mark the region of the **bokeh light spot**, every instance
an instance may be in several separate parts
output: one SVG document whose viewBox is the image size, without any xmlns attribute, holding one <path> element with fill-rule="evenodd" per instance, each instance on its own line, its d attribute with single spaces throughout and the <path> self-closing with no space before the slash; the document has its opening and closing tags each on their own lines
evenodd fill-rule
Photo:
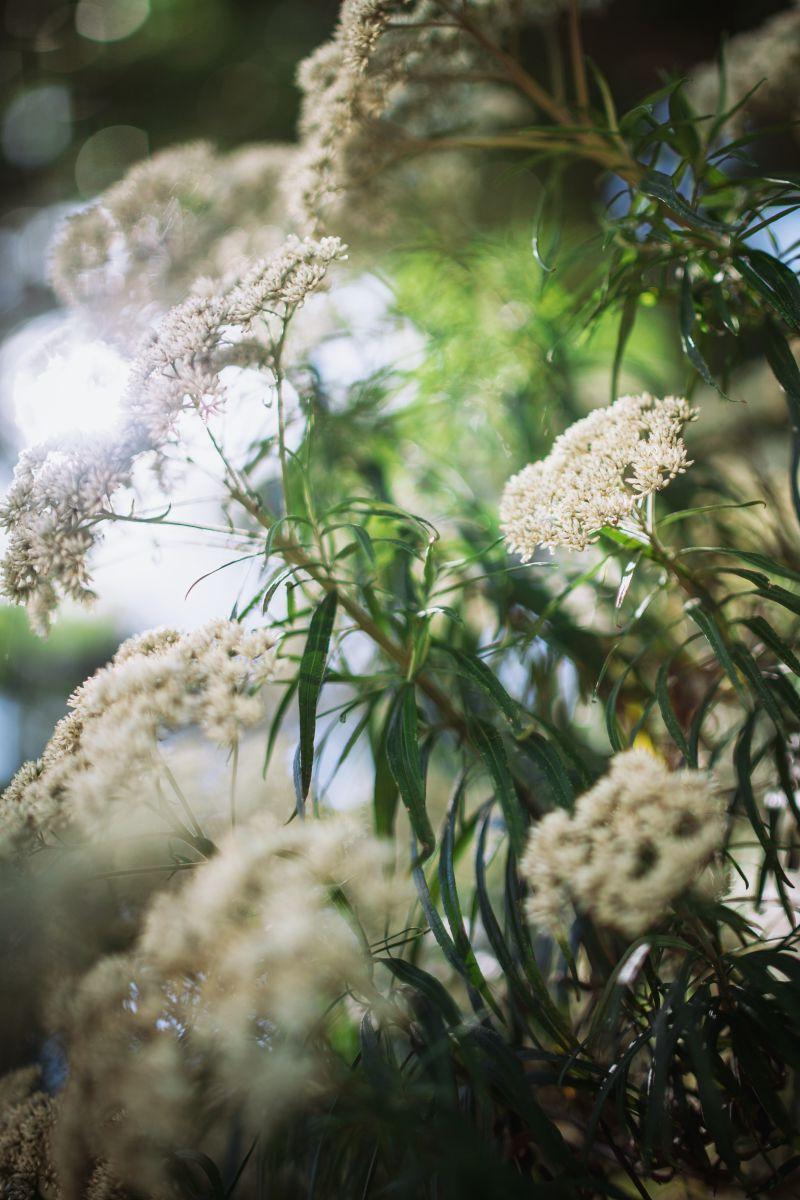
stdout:
<svg viewBox="0 0 800 1200">
<path fill-rule="evenodd" d="M 2 148 L 8 161 L 21 167 L 37 167 L 45 165 L 56 159 L 69 144 L 72 136 L 70 94 L 62 85 L 45 84 L 29 88 L 15 97 L 5 111 L 2 128 Z"/>
<path fill-rule="evenodd" d="M 150 14 L 150 0 L 80 0 L 75 11 L 75 25 L 78 33 L 86 39 L 97 42 L 115 42 L 128 37 L 137 31 Z"/>
<path fill-rule="evenodd" d="M 146 156 L 149 146 L 147 132 L 134 126 L 114 125 L 100 130 L 85 141 L 78 154 L 75 165 L 75 177 L 78 190 L 86 197 L 94 196 L 119 179 L 130 165 Z"/>
<path fill-rule="evenodd" d="M 121 402 L 129 379 L 129 364 L 107 343 L 91 339 L 73 318 L 50 314 L 30 321 L 4 345 L 0 369 L 3 398 L 20 432 L 24 444 L 30 445 L 67 434 L 111 431 L 119 422 Z"/>
</svg>

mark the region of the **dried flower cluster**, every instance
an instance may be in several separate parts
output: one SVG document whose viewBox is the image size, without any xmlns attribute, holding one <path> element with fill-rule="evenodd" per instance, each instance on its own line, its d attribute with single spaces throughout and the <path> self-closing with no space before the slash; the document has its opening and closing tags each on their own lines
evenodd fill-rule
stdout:
<svg viewBox="0 0 800 1200">
<path fill-rule="evenodd" d="M 87 310 L 108 334 L 128 347 L 164 309 L 183 299 L 199 276 L 208 276 L 223 284 L 229 283 L 255 258 L 271 253 L 283 238 L 284 222 L 279 183 L 294 153 L 292 147 L 268 144 L 243 148 L 223 156 L 207 143 L 200 142 L 171 148 L 136 165 L 96 201 L 67 220 L 52 250 L 51 275 L 56 294 L 69 306 Z"/>
<path fill-rule="evenodd" d="M 642 500 L 660 490 L 690 465 L 682 435 L 683 427 L 697 415 L 684 399 L 673 397 L 658 399 L 645 395 L 623 397 L 610 406 L 590 413 L 557 438 L 547 459 L 528 465 L 508 481 L 500 505 L 501 528 L 510 550 L 529 562 L 539 546 L 584 550 L 603 526 L 615 526 L 630 518 Z"/>
<path fill-rule="evenodd" d="M 195 727 L 214 743 L 227 748 L 237 741 L 241 731 L 262 719 L 263 706 L 257 689 L 275 673 L 274 639 L 268 630 L 249 632 L 237 623 L 220 619 L 186 636 L 171 630 L 157 631 L 126 641 L 112 661 L 83 684 L 70 699 L 71 712 L 57 726 L 39 761 L 24 764 L 0 800 L 0 842 L 5 852 L 39 846 L 56 833 L 63 839 L 71 828 L 80 829 L 82 837 L 99 836 L 118 812 L 124 817 L 144 805 L 156 809 L 165 829 L 178 829 L 183 807 L 164 756 L 164 738 L 176 731 Z"/>
<path fill-rule="evenodd" d="M 771 17 L 759 28 L 738 34 L 726 43 L 724 56 L 725 94 L 724 104 L 728 109 L 744 101 L 731 118 L 730 126 L 733 133 L 741 132 L 751 118 L 762 124 L 781 121 L 796 122 L 800 114 L 796 83 L 800 67 L 800 4 L 795 3 L 788 11 L 780 12 Z M 717 111 L 721 83 L 719 63 L 705 63 L 693 72 L 688 81 L 688 93 L 698 112 L 704 115 Z"/>
<path fill-rule="evenodd" d="M 44 1091 L 40 1069 L 36 1067 L 25 1067 L 0 1078 L 0 1180 L 3 1186 L 3 1196 L 9 1200 L 61 1200 L 64 1195 L 55 1161 L 54 1136 L 62 1109 L 61 1099 Z M 107 1163 L 101 1160 L 88 1163 L 80 1183 L 80 1200 L 126 1200 L 131 1194 L 113 1175 Z M 163 1195 L 152 1193 L 150 1200 L 162 1200 Z"/>
<path fill-rule="evenodd" d="M 577 800 L 573 816 L 562 810 L 548 814 L 533 828 L 520 869 L 531 890 L 526 906 L 531 922 L 551 931 L 565 928 L 570 905 L 607 927 L 616 929 L 633 939 L 665 917 L 672 901 L 689 890 L 712 894 L 719 889 L 724 877 L 714 866 L 725 835 L 725 808 L 708 774 L 690 769 L 674 773 L 647 751 L 633 750 L 615 755 L 607 775 Z"/>
<path fill-rule="evenodd" d="M 102 1152 L 120 1178 L 151 1188 L 160 1182 L 166 1153 L 177 1146 L 214 1147 L 215 1127 L 226 1128 L 234 1115 L 251 1137 L 287 1115 L 299 1101 L 323 1094 L 337 1067 L 323 1036 L 331 1006 L 346 994 L 374 998 L 369 953 L 363 939 L 381 936 L 407 900 L 405 888 L 389 875 L 388 849 L 347 815 L 283 825 L 261 816 L 230 836 L 214 859 L 201 865 L 180 894 L 157 897 L 133 954 L 105 959 L 87 976 L 70 1005 L 64 1034 L 70 1066 L 57 1145 L 71 1171 Z"/>
<path fill-rule="evenodd" d="M 21 1068 L 0 1079 L 0 1177 L 3 1187 L 3 1195 L 16 1200 L 35 1200 L 42 1195 L 57 1194 L 57 1180 L 52 1161 L 51 1137 L 56 1108 L 56 1102 L 41 1089 L 41 1077 L 38 1068 Z"/>
<path fill-rule="evenodd" d="M 530 104 L 521 104 L 521 96 L 497 83 L 497 63 L 503 59 L 505 41 L 522 25 L 551 19 L 566 6 L 561 0 L 471 0 L 454 6 L 444 0 L 345 0 L 334 36 L 301 64 L 297 78 L 303 97 L 300 124 L 301 144 L 298 157 L 288 173 L 287 200 L 296 220 L 316 226 L 349 189 L 360 190 L 359 205 L 381 169 L 404 161 L 434 145 L 442 152 L 447 134 L 507 127 L 530 121 Z"/>
</svg>

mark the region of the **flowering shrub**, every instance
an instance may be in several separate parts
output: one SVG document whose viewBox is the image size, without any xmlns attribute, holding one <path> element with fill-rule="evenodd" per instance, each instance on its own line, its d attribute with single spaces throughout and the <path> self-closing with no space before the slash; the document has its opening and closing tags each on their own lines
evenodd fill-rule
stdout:
<svg viewBox="0 0 800 1200">
<path fill-rule="evenodd" d="M 68 220 L 52 247 L 52 281 L 60 300 L 129 359 L 129 381 L 116 430 L 26 449 L 4 503 L 3 591 L 45 633 L 65 601 L 92 601 L 92 557 L 105 530 L 126 523 L 199 534 L 258 571 L 222 618 L 192 632 L 153 630 L 132 639 L 76 692 L 39 761 L 24 765 L 0 799 L 2 903 L 14 936 L 2 953 L 30 1028 L 0 1081 L 0 1176 L 6 1197 L 118 1200 L 171 1197 L 455 1197 L 796 1196 L 800 1180 L 797 1138 L 800 1002 L 796 891 L 800 817 L 800 538 L 800 372 L 794 354 L 800 319 L 795 247 L 756 239 L 800 207 L 793 175 L 743 162 L 757 115 L 791 106 L 800 24 L 792 11 L 731 48 L 732 77 L 706 66 L 619 113 L 607 82 L 582 54 L 582 16 L 613 20 L 613 4 L 520 0 L 345 0 L 332 39 L 301 65 L 299 145 L 249 147 L 224 155 L 202 142 L 160 153 Z M 367 304 L 376 261 L 390 286 L 367 362 L 350 372 L 329 351 L 358 341 L 336 298 Z M 218 520 L 183 520 L 170 501 L 176 478 L 195 471 L 198 440 L 209 450 Z M 557 246 L 566 167 L 606 190 Z M 523 237 L 502 193 L 509 160 L 535 178 Z M 654 366 L 657 336 L 681 346 L 678 372 Z M 444 206 L 472 237 L 456 249 L 437 226 Z M 415 346 L 388 362 L 376 353 L 400 332 Z M 330 785 L 350 768 L 353 795 L 330 802 Z M 161 511 L 142 508 L 144 482 L 165 495 Z M 487 231 L 480 196 L 490 187 L 497 204 Z M 760 96 L 749 75 L 776 62 Z M 424 248 L 418 242 L 420 211 L 431 214 Z M 549 80 L 532 67 L 546 45 Z"/>
</svg>

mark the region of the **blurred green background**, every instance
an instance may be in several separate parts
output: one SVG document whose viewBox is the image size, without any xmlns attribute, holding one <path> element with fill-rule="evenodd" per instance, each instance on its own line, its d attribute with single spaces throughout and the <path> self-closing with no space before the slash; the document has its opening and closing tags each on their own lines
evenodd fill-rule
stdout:
<svg viewBox="0 0 800 1200">
<path fill-rule="evenodd" d="M 28 322 L 50 312 L 56 304 L 46 284 L 46 250 L 55 224 L 70 207 L 90 199 L 146 154 L 176 142 L 204 137 L 226 148 L 257 140 L 292 140 L 299 105 L 294 79 L 297 63 L 327 36 L 337 17 L 335 0 L 7 0 L 0 7 L 3 41 L 0 53 L 0 338 L 6 341 Z M 586 51 L 608 77 L 620 105 L 625 108 L 669 73 L 685 73 L 694 63 L 715 57 L 722 34 L 744 31 L 790 5 L 772 0 L 614 0 L 605 16 L 589 13 L 585 25 Z M 48 643 L 32 637 L 21 612 L 0 608 L 0 782 L 8 778 L 22 759 L 38 753 L 72 688 L 108 656 L 128 630 L 111 616 L 64 619 Z M 0 484 L 5 488 L 23 438 L 14 423 L 9 380 L 14 368 L 3 362 L 0 348 Z M 577 223 L 598 197 L 593 185 L 570 189 Z M 533 64 L 546 71 L 547 41 L 533 31 L 524 50 Z M 413 318 L 414 271 L 410 266 L 400 281 L 408 294 L 406 309 Z M 428 288 L 422 262 L 418 285 Z"/>
</svg>

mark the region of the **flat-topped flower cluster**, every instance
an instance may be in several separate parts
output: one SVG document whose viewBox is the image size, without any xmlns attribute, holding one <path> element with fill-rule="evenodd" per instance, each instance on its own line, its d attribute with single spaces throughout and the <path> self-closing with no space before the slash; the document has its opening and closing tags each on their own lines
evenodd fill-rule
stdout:
<svg viewBox="0 0 800 1200">
<path fill-rule="evenodd" d="M 604 526 L 617 526 L 633 517 L 646 498 L 661 490 L 691 465 L 682 435 L 685 425 L 698 415 L 685 399 L 676 397 L 657 398 L 646 394 L 622 397 L 607 408 L 598 409 L 578 421 L 557 438 L 547 459 L 528 465 L 508 481 L 500 503 L 500 525 L 510 550 L 529 562 L 539 546 L 584 550 Z"/>
</svg>

